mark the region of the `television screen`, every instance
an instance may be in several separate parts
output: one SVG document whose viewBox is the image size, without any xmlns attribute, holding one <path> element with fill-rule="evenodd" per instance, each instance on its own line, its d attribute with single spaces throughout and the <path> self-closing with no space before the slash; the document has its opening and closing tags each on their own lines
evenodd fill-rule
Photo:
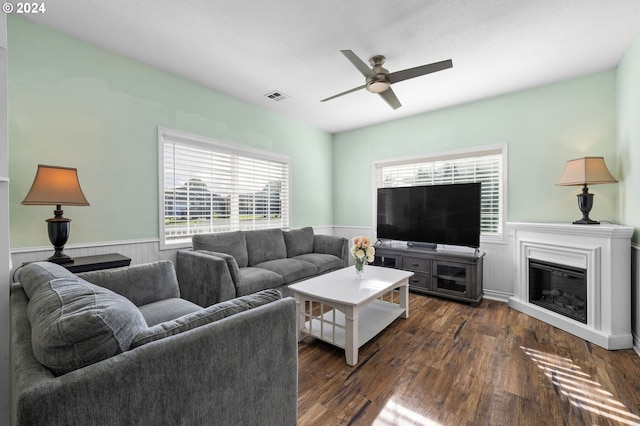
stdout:
<svg viewBox="0 0 640 426">
<path fill-rule="evenodd" d="M 460 184 L 385 188 L 378 188 L 377 209 L 377 238 L 413 242 L 480 247 L 481 182 Z"/>
</svg>

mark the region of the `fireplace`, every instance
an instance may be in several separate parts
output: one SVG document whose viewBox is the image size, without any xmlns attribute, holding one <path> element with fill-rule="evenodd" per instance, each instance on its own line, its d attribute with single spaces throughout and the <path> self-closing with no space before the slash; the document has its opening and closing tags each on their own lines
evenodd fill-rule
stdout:
<svg viewBox="0 0 640 426">
<path fill-rule="evenodd" d="M 533 304 L 560 314 L 585 324 L 587 323 L 587 292 L 586 269 L 578 268 L 530 259 L 529 264 L 529 302 Z"/>
<path fill-rule="evenodd" d="M 631 238 L 634 228 L 609 224 L 591 226 L 564 224 L 532 223 L 510 223 L 509 227 L 513 232 L 515 273 L 514 294 L 509 299 L 509 306 L 531 316 L 607 349 L 625 349 L 633 347 L 633 337 L 631 331 Z"/>
</svg>

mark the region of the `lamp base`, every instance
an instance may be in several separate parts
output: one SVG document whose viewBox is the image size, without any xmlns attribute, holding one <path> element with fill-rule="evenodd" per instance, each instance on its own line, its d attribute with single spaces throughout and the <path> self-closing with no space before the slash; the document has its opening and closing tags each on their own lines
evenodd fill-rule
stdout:
<svg viewBox="0 0 640 426">
<path fill-rule="evenodd" d="M 59 253 L 56 251 L 57 252 L 46 260 L 53 263 L 62 264 L 66 264 L 73 263 L 74 259 L 67 255 L 63 253 Z"/>
<path fill-rule="evenodd" d="M 587 217 L 588 218 L 583 218 L 573 222 L 573 224 L 586 225 L 596 225 L 600 224 L 600 222 L 593 220 Z"/>
<path fill-rule="evenodd" d="M 59 204 L 54 212 L 54 217 L 46 220 L 48 227 L 48 232 L 50 241 L 54 247 L 55 253 L 47 259 L 50 262 L 61 264 L 72 263 L 74 259 L 64 253 L 64 247 L 68 239 L 70 231 L 70 219 L 63 217 L 63 212 Z"/>
<path fill-rule="evenodd" d="M 585 183 L 581 193 L 577 195 L 578 203 L 580 211 L 583 213 L 583 218 L 573 222 L 573 224 L 586 225 L 596 225 L 601 223 L 589 218 L 589 213 L 593 206 L 593 194 L 588 193 L 588 188 Z"/>
</svg>

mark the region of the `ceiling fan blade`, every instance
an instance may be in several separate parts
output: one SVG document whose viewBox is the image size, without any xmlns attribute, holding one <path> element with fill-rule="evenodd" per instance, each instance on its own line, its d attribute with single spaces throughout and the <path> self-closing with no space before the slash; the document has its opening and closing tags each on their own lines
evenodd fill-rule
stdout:
<svg viewBox="0 0 640 426">
<path fill-rule="evenodd" d="M 443 61 L 434 63 L 403 70 L 391 73 L 388 76 L 391 84 L 401 81 L 421 76 L 427 74 L 447 69 L 453 66 L 451 59 Z"/>
<path fill-rule="evenodd" d="M 357 87 L 341 93 L 335 95 L 322 100 L 320 101 L 323 102 L 334 99 L 341 96 L 357 91 L 365 88 L 366 86 L 367 85 L 364 85 Z"/>
<path fill-rule="evenodd" d="M 391 108 L 395 110 L 401 106 L 401 104 L 397 97 L 391 88 L 390 88 L 378 94 L 388 103 Z"/>
<path fill-rule="evenodd" d="M 341 53 L 360 71 L 363 76 L 368 77 L 372 75 L 372 69 L 363 61 L 351 50 L 341 50 Z"/>
</svg>

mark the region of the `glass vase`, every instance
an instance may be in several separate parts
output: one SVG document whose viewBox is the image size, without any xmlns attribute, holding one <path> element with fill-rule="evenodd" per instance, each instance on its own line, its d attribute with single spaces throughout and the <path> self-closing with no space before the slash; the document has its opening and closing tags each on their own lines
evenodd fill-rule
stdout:
<svg viewBox="0 0 640 426">
<path fill-rule="evenodd" d="M 364 279 L 364 270 L 366 263 L 367 265 L 366 257 L 361 258 L 355 257 L 354 259 L 354 263 L 356 271 L 356 274 L 357 278 L 361 280 Z"/>
</svg>

